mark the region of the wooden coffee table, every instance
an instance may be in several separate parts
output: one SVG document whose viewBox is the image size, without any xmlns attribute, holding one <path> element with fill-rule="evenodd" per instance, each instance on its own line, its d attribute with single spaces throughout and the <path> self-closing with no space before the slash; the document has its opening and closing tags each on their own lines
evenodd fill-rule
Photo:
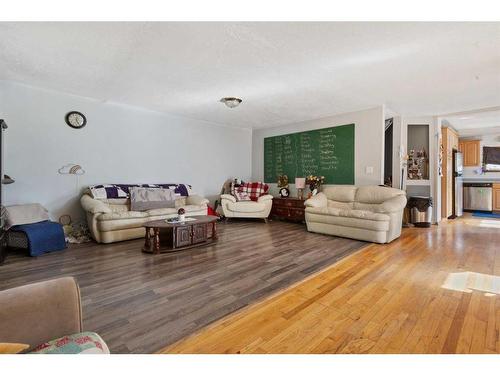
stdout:
<svg viewBox="0 0 500 375">
<path fill-rule="evenodd" d="M 148 222 L 142 225 L 146 228 L 144 248 L 142 250 L 149 253 L 158 254 L 162 252 L 170 252 L 209 244 L 217 241 L 217 230 L 216 225 L 217 217 L 213 216 L 192 216 L 188 217 L 196 220 L 174 223 L 170 223 L 163 220 L 159 220 Z"/>
</svg>

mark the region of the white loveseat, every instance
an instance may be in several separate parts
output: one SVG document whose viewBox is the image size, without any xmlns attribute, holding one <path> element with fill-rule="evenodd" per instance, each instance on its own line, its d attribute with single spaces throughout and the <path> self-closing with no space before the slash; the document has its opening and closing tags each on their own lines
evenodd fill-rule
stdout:
<svg viewBox="0 0 500 375">
<path fill-rule="evenodd" d="M 264 219 L 266 222 L 272 207 L 272 201 L 273 197 L 271 195 L 267 194 L 260 196 L 257 201 L 237 201 L 235 197 L 229 194 L 221 194 L 221 204 L 224 216 L 227 218 L 257 218 Z"/>
<path fill-rule="evenodd" d="M 98 243 L 108 243 L 144 237 L 146 231 L 142 226 L 145 222 L 175 217 L 179 208 L 184 208 L 186 212 L 186 216 L 207 215 L 207 208 L 208 200 L 197 195 L 192 195 L 180 198 L 175 201 L 175 208 L 165 208 L 153 209 L 146 211 L 131 211 L 129 199 L 124 198 L 112 199 L 95 199 L 91 196 L 89 191 L 86 191 L 81 198 L 81 204 L 86 213 L 88 225 L 92 236 Z"/>
<path fill-rule="evenodd" d="M 403 211 L 406 205 L 406 193 L 398 189 L 376 186 L 367 186 L 359 187 L 347 185 L 325 186 L 322 192 L 305 201 L 305 217 L 308 231 L 378 243 L 388 243 L 399 237 L 401 233 Z"/>
</svg>

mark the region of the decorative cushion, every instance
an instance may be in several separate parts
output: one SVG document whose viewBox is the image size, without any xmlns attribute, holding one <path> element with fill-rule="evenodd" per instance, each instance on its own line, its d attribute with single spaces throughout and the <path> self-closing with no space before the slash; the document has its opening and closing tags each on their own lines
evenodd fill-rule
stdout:
<svg viewBox="0 0 500 375">
<path fill-rule="evenodd" d="M 131 211 L 144 211 L 153 209 L 168 208 L 175 208 L 175 194 L 173 190 L 160 188 L 154 188 L 132 187 L 130 189 L 130 193 Z"/>
<path fill-rule="evenodd" d="M 191 186 L 183 184 L 109 184 L 105 185 L 90 185 L 89 188 L 91 196 L 95 199 L 111 199 L 128 198 L 130 194 L 130 189 L 134 187 L 153 188 L 160 188 L 173 190 L 177 196 L 189 196 L 191 193 Z"/>
<path fill-rule="evenodd" d="M 246 192 L 249 196 L 252 201 L 257 201 L 260 196 L 268 193 L 269 187 L 267 184 L 260 182 L 248 182 L 234 187 L 234 191 L 233 195 L 236 197 L 236 192 Z"/>
<path fill-rule="evenodd" d="M 244 191 L 240 191 L 236 190 L 235 193 L 235 197 L 238 202 L 241 201 L 251 201 L 251 199 L 248 193 Z"/>
<path fill-rule="evenodd" d="M 34 350 L 29 353 L 31 354 L 110 354 L 109 350 L 105 342 L 98 334 L 91 332 L 82 332 L 49 341 L 38 346 Z"/>
</svg>

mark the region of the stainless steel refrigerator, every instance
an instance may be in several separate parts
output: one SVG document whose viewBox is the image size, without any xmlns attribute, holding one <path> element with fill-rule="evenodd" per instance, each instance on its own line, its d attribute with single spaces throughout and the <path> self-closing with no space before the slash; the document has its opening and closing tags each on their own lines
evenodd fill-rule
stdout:
<svg viewBox="0 0 500 375">
<path fill-rule="evenodd" d="M 453 213 L 451 218 L 459 217 L 463 215 L 463 176 L 462 178 L 463 170 L 463 155 L 461 152 L 454 150 L 453 153 Z"/>
</svg>

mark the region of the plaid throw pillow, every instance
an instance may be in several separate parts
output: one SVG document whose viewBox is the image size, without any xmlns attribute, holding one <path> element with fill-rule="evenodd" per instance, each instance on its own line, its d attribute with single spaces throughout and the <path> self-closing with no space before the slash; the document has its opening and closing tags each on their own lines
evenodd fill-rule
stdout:
<svg viewBox="0 0 500 375">
<path fill-rule="evenodd" d="M 242 185 L 235 187 L 235 192 L 246 192 L 249 196 L 252 201 L 257 201 L 260 196 L 267 194 L 269 187 L 268 185 L 261 182 L 249 182 L 247 183 L 243 183 Z"/>
</svg>

